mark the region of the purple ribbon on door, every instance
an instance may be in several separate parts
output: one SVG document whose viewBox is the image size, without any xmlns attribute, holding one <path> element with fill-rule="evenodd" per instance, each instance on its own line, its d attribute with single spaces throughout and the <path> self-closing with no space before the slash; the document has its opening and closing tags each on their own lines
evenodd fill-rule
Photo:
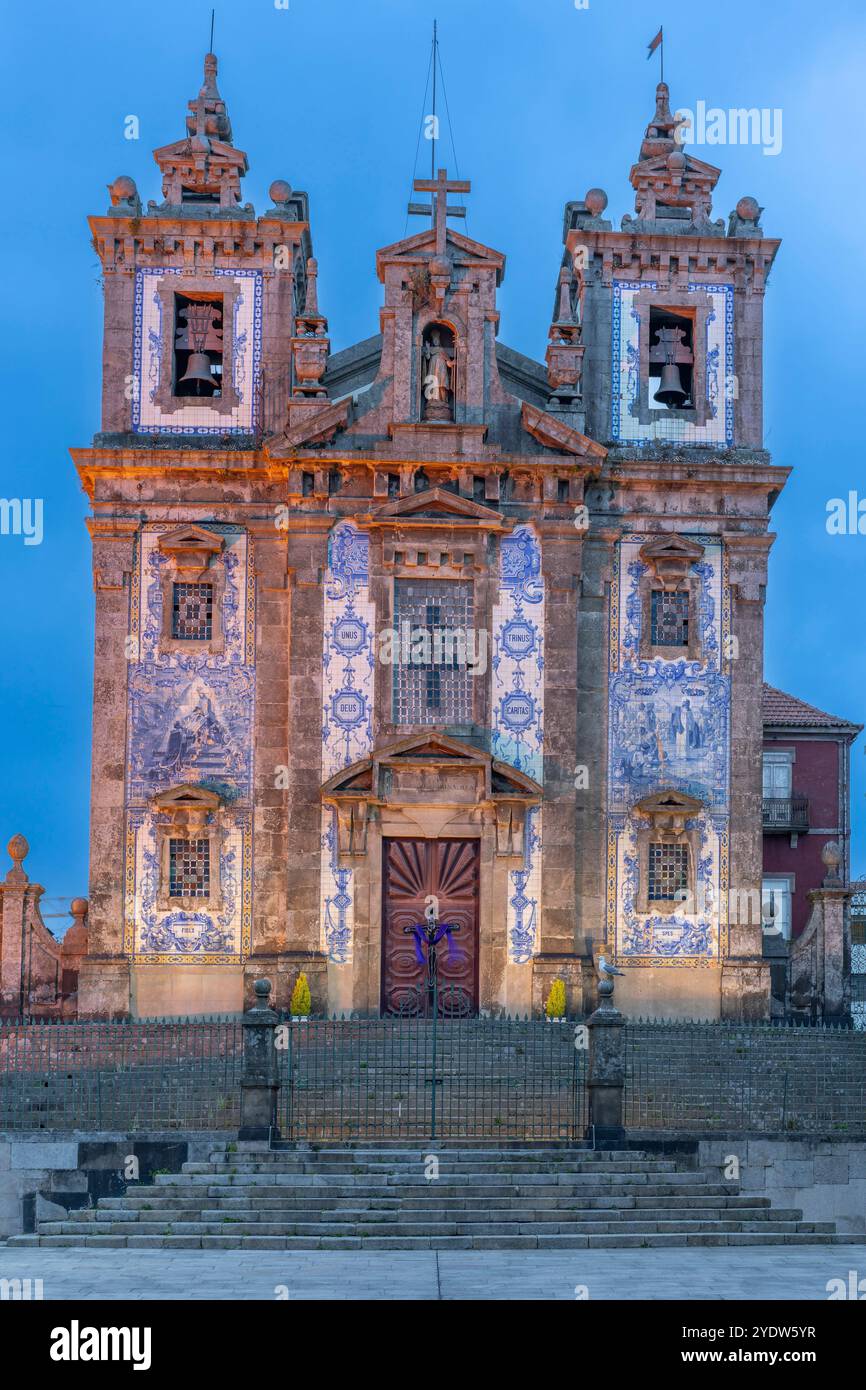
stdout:
<svg viewBox="0 0 866 1390">
<path fill-rule="evenodd" d="M 438 924 L 432 939 L 421 925 L 412 926 L 412 933 L 415 944 L 415 951 L 417 962 L 421 965 L 425 964 L 424 946 L 427 945 L 429 954 L 429 947 L 437 945 L 444 937 L 447 947 L 449 961 L 454 962 L 459 958 L 460 953 L 453 939 L 454 926 L 450 924 Z"/>
</svg>

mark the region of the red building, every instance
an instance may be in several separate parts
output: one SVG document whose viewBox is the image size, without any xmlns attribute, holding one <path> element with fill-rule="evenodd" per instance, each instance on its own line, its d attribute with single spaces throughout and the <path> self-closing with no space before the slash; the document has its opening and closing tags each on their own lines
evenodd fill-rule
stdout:
<svg viewBox="0 0 866 1390">
<path fill-rule="evenodd" d="M 763 912 L 765 927 L 772 921 L 787 942 L 801 936 L 810 915 L 809 892 L 820 887 L 826 873 L 821 851 L 828 842 L 836 841 L 842 854 L 839 872 L 844 883 L 850 880 L 850 746 L 864 727 L 827 713 L 764 683 L 763 696 Z"/>
</svg>

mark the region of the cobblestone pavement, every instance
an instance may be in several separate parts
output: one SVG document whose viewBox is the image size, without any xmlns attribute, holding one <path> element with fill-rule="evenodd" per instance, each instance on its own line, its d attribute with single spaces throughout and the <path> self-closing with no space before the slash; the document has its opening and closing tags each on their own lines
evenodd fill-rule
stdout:
<svg viewBox="0 0 866 1390">
<path fill-rule="evenodd" d="M 723 1248 L 571 1251 L 395 1252 L 160 1251 L 156 1250 L 11 1248 L 0 1245 L 0 1278 L 42 1278 L 44 1299 L 186 1299 L 271 1300 L 283 1285 L 289 1299 L 459 1300 L 488 1299 L 574 1299 L 584 1285 L 590 1299 L 827 1299 L 827 1280 L 841 1278 L 848 1284 L 849 1270 L 866 1280 L 866 1244 L 840 1246 Z"/>
</svg>

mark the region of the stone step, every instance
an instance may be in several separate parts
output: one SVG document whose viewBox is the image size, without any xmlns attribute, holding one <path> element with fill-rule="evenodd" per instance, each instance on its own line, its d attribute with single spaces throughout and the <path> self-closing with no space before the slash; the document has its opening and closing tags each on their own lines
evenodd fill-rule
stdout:
<svg viewBox="0 0 866 1390">
<path fill-rule="evenodd" d="M 322 1172 L 274 1173 L 230 1173 L 153 1174 L 154 1181 L 146 1186 L 155 1191 L 182 1186 L 190 1190 L 213 1187 L 270 1187 L 331 1185 L 342 1179 L 343 1185 L 363 1184 L 368 1186 L 409 1187 L 424 1181 L 422 1173 L 360 1170 L 356 1173 L 330 1174 Z M 511 1174 L 504 1172 L 474 1174 L 450 1172 L 432 1181 L 453 1185 L 483 1187 L 511 1181 L 526 1185 L 592 1187 L 660 1184 L 665 1186 L 684 1187 L 707 1181 L 705 1174 L 694 1171 L 667 1171 L 660 1173 L 643 1170 L 628 1172 L 528 1171 Z"/>
<path fill-rule="evenodd" d="M 91 1228 L 102 1223 L 119 1226 L 135 1225 L 138 1229 L 150 1224 L 179 1226 L 192 1222 L 210 1224 L 266 1225 L 275 1222 L 303 1223 L 312 1220 L 322 1224 L 351 1222 L 361 1225 L 374 1225 L 391 1222 L 410 1223 L 417 1221 L 472 1222 L 553 1222 L 571 1221 L 637 1223 L 679 1220 L 693 1222 L 744 1221 L 751 1222 L 802 1221 L 802 1210 L 792 1208 L 777 1209 L 753 1208 L 732 1209 L 717 1207 L 685 1212 L 656 1208 L 540 1209 L 529 1206 L 512 1208 L 451 1208 L 432 1205 L 422 1208 L 399 1208 L 388 1211 L 368 1211 L 351 1207 L 319 1210 L 285 1208 L 267 1211 L 246 1211 L 228 1212 L 221 1208 L 192 1211 L 121 1211 L 112 1209 L 92 1208 L 72 1212 L 60 1219 L 63 1229 L 53 1229 L 59 1222 L 44 1223 L 39 1229 L 46 1234 L 65 1234 L 84 1226 Z"/>
<path fill-rule="evenodd" d="M 814 1223 L 775 1221 L 758 1225 L 747 1220 L 709 1221 L 644 1220 L 624 1222 L 548 1221 L 523 1221 L 507 1222 L 489 1219 L 477 1221 L 390 1221 L 369 1226 L 350 1220 L 328 1223 L 313 1221 L 254 1223 L 184 1222 L 145 1222 L 136 1224 L 136 1233 L 147 1235 L 207 1236 L 226 1235 L 233 1237 L 260 1236 L 358 1236 L 363 1239 L 380 1236 L 473 1235 L 611 1234 L 674 1233 L 719 1233 L 763 1231 L 778 1234 L 803 1233 L 833 1233 L 832 1223 Z M 85 1235 L 128 1236 L 131 1228 L 125 1222 L 93 1222 L 85 1231 Z M 40 1235 L 51 1236 L 77 1235 L 82 1228 L 71 1222 L 45 1222 L 40 1225 Z"/>
<path fill-rule="evenodd" d="M 410 1176 L 423 1171 L 428 1159 L 419 1156 L 410 1163 L 390 1164 L 386 1162 L 361 1164 L 348 1162 L 323 1164 L 308 1161 L 262 1165 L 255 1163 L 219 1164 L 185 1163 L 181 1171 L 183 1176 L 220 1175 L 260 1175 L 266 1178 L 272 1174 L 305 1174 L 334 1175 L 389 1174 L 395 1177 Z M 622 1162 L 614 1164 L 568 1164 L 544 1165 L 537 1162 L 485 1162 L 456 1164 L 440 1159 L 440 1177 L 446 1173 L 458 1175 L 487 1175 L 536 1174 L 541 1171 L 573 1174 L 577 1176 L 643 1172 L 660 1174 L 679 1172 L 677 1165 L 672 1161 L 654 1163 L 650 1166 L 636 1162 Z"/>
<path fill-rule="evenodd" d="M 850 1244 L 850 1236 L 815 1233 L 734 1232 L 689 1234 L 671 1233 L 494 1236 L 362 1237 L 319 1236 L 307 1237 L 275 1236 L 136 1236 L 26 1235 L 10 1237 L 8 1245 L 18 1247 L 77 1248 L 108 1248 L 338 1250 L 481 1249 L 553 1249 L 685 1247 L 689 1246 L 836 1245 Z"/>
<path fill-rule="evenodd" d="M 523 1208 L 528 1202 L 536 1209 L 573 1209 L 576 1205 L 585 1210 L 594 1208 L 686 1210 L 718 1207 L 769 1210 L 771 1205 L 769 1198 L 753 1194 L 696 1196 L 583 1196 L 577 1205 L 571 1196 L 540 1196 L 535 1191 L 523 1196 L 500 1196 L 495 1199 L 498 1208 Z M 250 1197 L 219 1195 L 219 1210 L 230 1212 L 239 1209 L 251 1211 L 281 1210 L 290 1202 L 294 1210 L 338 1209 L 348 1201 L 354 1208 L 373 1211 L 398 1209 L 405 1205 L 399 1196 L 378 1196 L 358 1201 L 356 1192 L 341 1198 L 324 1191 L 317 1195 L 294 1193 L 279 1197 L 274 1195 Z M 476 1194 L 463 1194 L 458 1197 L 442 1196 L 441 1190 L 431 1186 L 430 1191 L 411 1199 L 423 1207 L 434 1205 L 445 1208 L 462 1209 L 476 1205 Z M 124 1197 L 102 1197 L 99 1204 L 101 1210 L 155 1210 L 154 1200 L 137 1196 L 133 1188 Z M 213 1203 L 199 1197 L 169 1197 L 158 1203 L 160 1210 L 200 1210 Z"/>
</svg>

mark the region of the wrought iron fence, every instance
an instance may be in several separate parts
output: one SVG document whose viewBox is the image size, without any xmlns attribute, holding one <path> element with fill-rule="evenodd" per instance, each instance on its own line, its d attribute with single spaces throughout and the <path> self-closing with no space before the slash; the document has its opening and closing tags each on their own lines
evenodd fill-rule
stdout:
<svg viewBox="0 0 866 1390">
<path fill-rule="evenodd" d="M 98 1022 L 40 1022 L 0 1024 L 0 1129 L 50 1130 L 236 1129 L 239 1123 L 240 1083 L 243 1059 L 242 1028 L 238 1019 L 178 1019 L 170 1021 Z"/>
<path fill-rule="evenodd" d="M 295 1020 L 287 1026 L 286 1047 L 281 1051 L 277 1123 L 284 1139 L 335 1140 L 362 1139 L 575 1140 L 583 1137 L 587 1122 L 585 1050 L 577 1049 L 570 1024 L 515 1018 L 462 1017 L 458 1000 L 449 1000 L 447 990 L 438 992 L 438 1008 L 407 1010 L 404 1016 L 350 1020 Z"/>
<path fill-rule="evenodd" d="M 631 1129 L 666 1129 L 684 1131 L 741 1131 L 846 1134 L 866 1134 L 866 1034 L 854 1030 L 799 1026 L 640 1022 L 625 1026 L 625 1125 Z"/>
</svg>

